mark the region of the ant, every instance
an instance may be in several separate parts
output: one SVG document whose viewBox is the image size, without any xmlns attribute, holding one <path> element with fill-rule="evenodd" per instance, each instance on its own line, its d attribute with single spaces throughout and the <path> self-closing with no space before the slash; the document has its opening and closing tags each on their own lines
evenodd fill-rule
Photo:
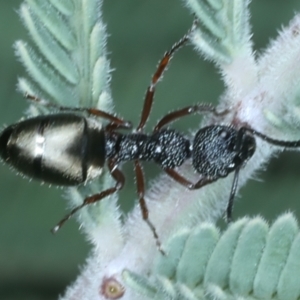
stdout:
<svg viewBox="0 0 300 300">
<path fill-rule="evenodd" d="M 107 164 L 110 174 L 116 182 L 114 186 L 91 196 L 85 198 L 82 204 L 76 207 L 53 228 L 52 232 L 58 231 L 63 224 L 80 209 L 90 204 L 95 203 L 117 192 L 123 188 L 125 181 L 125 177 L 119 167 L 122 162 L 133 161 L 137 184 L 137 190 L 142 217 L 152 232 L 160 252 L 164 255 L 155 226 L 150 222 L 147 205 L 144 198 L 145 190 L 144 176 L 141 165 L 141 161 L 152 161 L 159 165 L 163 171 L 177 182 L 190 190 L 198 189 L 219 179 L 226 177 L 229 173 L 234 172 L 234 177 L 226 211 L 228 222 L 232 217 L 233 202 L 236 191 L 240 170 L 254 154 L 256 147 L 255 136 L 273 145 L 293 148 L 300 147 L 300 141 L 285 141 L 273 139 L 247 126 L 237 127 L 216 124 L 204 127 L 197 131 L 192 140 L 185 135 L 167 127 L 171 123 L 185 116 L 202 113 L 210 113 L 217 117 L 224 116 L 228 111 L 218 112 L 216 108 L 208 104 L 200 104 L 186 107 L 167 114 L 158 122 L 150 134 L 145 134 L 143 131 L 152 107 L 156 85 L 161 78 L 174 53 L 189 40 L 189 31 L 184 37 L 165 53 L 157 68 L 147 89 L 139 124 L 133 132 L 125 134 L 118 131 L 120 129 L 132 129 L 131 123 L 104 111 L 92 108 L 83 108 L 61 107 L 31 95 L 25 95 L 30 100 L 41 105 L 58 109 L 63 112 L 29 118 L 5 128 L 0 135 L 0 157 L 6 162 L 25 175 L 56 185 L 67 186 L 77 186 L 101 175 L 104 165 Z M 190 159 L 194 170 L 201 175 L 200 179 L 194 183 L 182 176 L 176 169 Z M 107 125 L 103 128 L 93 117 L 99 117 L 108 121 Z M 82 114 L 87 112 L 88 116 Z"/>
<path fill-rule="evenodd" d="M 142 216 L 150 228 L 161 252 L 161 245 L 155 227 L 148 218 L 148 209 L 144 197 L 145 189 L 144 176 L 140 161 L 154 161 L 164 169 L 180 166 L 190 155 L 189 141 L 182 135 L 173 130 L 158 128 L 149 135 L 142 133 L 150 113 L 154 97 L 156 84 L 160 80 L 174 53 L 188 41 L 192 29 L 184 37 L 174 44 L 172 48 L 164 54 L 152 78 L 150 85 L 147 89 L 142 112 L 139 124 L 132 133 L 123 134 L 117 131 L 121 129 L 132 129 L 131 123 L 104 111 L 93 108 L 82 108 L 58 106 L 45 100 L 26 93 L 27 99 L 39 105 L 55 109 L 61 112 L 46 115 L 42 115 L 23 120 L 7 127 L 0 134 L 0 156 L 4 162 L 10 165 L 22 174 L 34 179 L 60 186 L 76 186 L 89 181 L 101 175 L 104 165 L 108 166 L 109 171 L 115 182 L 115 186 L 85 198 L 82 204 L 76 207 L 67 215 L 52 229 L 53 233 L 57 232 L 68 219 L 83 207 L 99 201 L 108 196 L 117 192 L 123 188 L 125 181 L 125 176 L 119 168 L 120 163 L 133 160 L 137 183 L 137 189 Z M 105 127 L 101 126 L 94 117 L 98 117 L 109 121 Z"/>
</svg>

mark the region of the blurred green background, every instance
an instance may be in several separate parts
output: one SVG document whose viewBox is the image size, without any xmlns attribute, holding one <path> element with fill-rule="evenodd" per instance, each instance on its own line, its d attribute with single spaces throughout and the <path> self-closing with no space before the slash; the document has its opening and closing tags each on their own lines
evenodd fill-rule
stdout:
<svg viewBox="0 0 300 300">
<path fill-rule="evenodd" d="M 73 219 L 55 236 L 50 235 L 49 229 L 64 215 L 66 208 L 61 189 L 51 188 L 23 179 L 10 170 L 7 166 L 1 165 L 0 176 L 0 299 L 55 299 L 78 274 L 78 266 L 83 265 L 89 248 L 83 236 L 79 234 L 77 224 Z M 126 119 L 137 123 L 146 88 L 158 62 L 164 52 L 190 28 L 193 19 L 180 0 L 153 0 L 149 1 L 131 0 L 105 0 L 103 16 L 109 35 L 107 48 L 110 54 L 111 66 L 114 70 L 111 84 L 117 112 Z M 300 192 L 300 154 L 290 152 L 281 154 L 270 162 L 265 171 L 260 172 L 258 177 L 261 181 L 251 181 L 242 189 L 234 211 L 234 217 L 260 214 L 270 221 L 283 212 L 290 210 L 300 216 L 299 196 Z M 150 129 L 159 118 L 170 110 L 200 101 L 215 102 L 222 91 L 223 86 L 219 76 L 212 64 L 205 61 L 196 54 L 191 47 L 186 47 L 177 53 L 157 90 L 155 105 L 148 128 Z M 15 91 L 17 77 L 25 74 L 23 68 L 15 59 L 12 44 L 17 39 L 29 40 L 16 12 L 22 0 L 0 0 L 0 42 L 1 46 L 0 61 L 0 124 L 9 124 L 15 122 L 22 117 L 27 104 L 23 97 Z M 267 45 L 270 38 L 276 37 L 277 30 L 291 19 L 296 11 L 300 11 L 300 0 L 254 0 L 251 4 L 252 20 L 255 48 L 259 52 Z M 133 181 L 128 180 L 126 187 L 121 193 L 120 199 L 135 198 L 135 189 Z M 193 121 L 178 122 L 177 128 L 184 129 L 195 127 L 199 120 L 195 117 Z M 152 178 L 158 173 L 158 167 L 146 165 L 147 179 Z M 123 167 L 129 179 L 133 177 L 132 166 L 128 164 Z"/>
</svg>

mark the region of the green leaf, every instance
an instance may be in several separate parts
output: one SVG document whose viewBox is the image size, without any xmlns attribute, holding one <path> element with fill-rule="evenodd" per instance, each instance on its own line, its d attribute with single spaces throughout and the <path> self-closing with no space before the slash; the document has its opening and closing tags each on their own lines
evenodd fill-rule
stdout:
<svg viewBox="0 0 300 300">
<path fill-rule="evenodd" d="M 169 251 L 167 256 L 159 256 L 150 276 L 147 278 L 131 272 L 130 280 L 125 278 L 126 283 L 132 288 L 146 295 L 145 289 L 150 289 L 153 297 L 153 289 L 156 289 L 155 299 L 235 299 L 278 299 L 291 300 L 300 298 L 300 234 L 298 224 L 292 214 L 285 214 L 277 219 L 270 228 L 265 221 L 258 217 L 252 219 L 244 218 L 230 225 L 224 233 L 219 236 L 218 230 L 213 224 L 203 223 L 191 230 L 187 229 L 173 236 L 167 245 Z M 175 249 L 175 245 L 179 246 L 179 250 Z"/>
</svg>

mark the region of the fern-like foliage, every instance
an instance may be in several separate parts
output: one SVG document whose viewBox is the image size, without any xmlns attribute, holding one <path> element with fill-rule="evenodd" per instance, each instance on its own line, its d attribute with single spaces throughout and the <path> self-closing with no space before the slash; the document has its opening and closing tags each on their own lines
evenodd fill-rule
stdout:
<svg viewBox="0 0 300 300">
<path fill-rule="evenodd" d="M 23 41 L 16 42 L 15 46 L 17 55 L 27 70 L 32 80 L 21 78 L 19 82 L 19 88 L 24 93 L 28 93 L 42 97 L 61 105 L 89 107 L 98 107 L 109 112 L 111 103 L 109 87 L 109 64 L 106 58 L 105 43 L 106 39 L 105 28 L 100 19 L 100 12 L 99 1 L 73 1 L 69 0 L 57 1 L 27 0 L 20 6 L 20 15 L 34 43 L 34 48 Z"/>
<path fill-rule="evenodd" d="M 188 0 L 184 2 L 188 8 L 194 13 L 199 21 L 198 30 L 194 31 L 192 35 L 192 39 L 194 42 L 197 49 L 204 53 L 207 58 L 212 60 L 219 64 L 229 64 L 238 52 L 247 51 L 251 53 L 250 29 L 248 25 L 248 12 L 247 7 L 250 1 L 238 1 L 240 0 L 224 1 L 221 0 L 211 1 Z"/>
<path fill-rule="evenodd" d="M 20 40 L 15 43 L 16 54 L 28 72 L 30 78 L 19 78 L 18 88 L 24 95 L 28 94 L 45 99 L 59 106 L 78 107 L 92 107 L 111 112 L 112 108 L 112 103 L 109 85 L 110 77 L 110 69 L 105 47 L 106 41 L 105 27 L 101 20 L 101 1 L 95 0 L 82 1 L 78 0 L 51 1 L 37 0 L 26 0 L 20 7 L 19 14 L 32 40 L 30 44 Z M 92 210 L 84 208 L 79 216 L 83 229 L 92 233 L 88 236 L 93 240 L 93 232 L 90 227 L 95 228 L 99 222 L 103 222 L 101 211 L 108 216 L 110 211 L 114 217 L 115 224 L 118 228 L 118 218 L 119 214 L 116 208 L 116 197 L 111 197 L 109 201 L 103 201 L 102 205 L 95 206 Z M 88 195 L 94 194 L 100 190 L 112 185 L 110 177 L 105 175 L 99 180 L 82 186 L 78 189 L 70 188 L 68 192 L 71 203 L 73 207 L 83 202 L 84 198 Z M 31 105 L 30 114 L 49 113 L 49 108 L 43 105 Z"/>
</svg>

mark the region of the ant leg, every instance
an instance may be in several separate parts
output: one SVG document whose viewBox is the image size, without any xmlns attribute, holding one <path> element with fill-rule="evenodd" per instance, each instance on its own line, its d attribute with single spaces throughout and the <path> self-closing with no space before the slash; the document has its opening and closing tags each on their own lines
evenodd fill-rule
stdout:
<svg viewBox="0 0 300 300">
<path fill-rule="evenodd" d="M 234 174 L 234 177 L 231 189 L 230 196 L 228 201 L 228 205 L 226 211 L 226 218 L 227 223 L 230 223 L 232 220 L 232 215 L 234 200 L 237 188 L 239 175 L 240 168 L 237 168 Z"/>
<path fill-rule="evenodd" d="M 81 112 L 85 112 L 91 115 L 103 118 L 111 122 L 112 123 L 117 124 L 118 128 L 130 129 L 132 126 L 131 122 L 126 121 L 111 114 L 104 111 L 93 108 L 73 107 L 60 106 L 29 94 L 24 95 L 26 98 L 39 104 L 44 106 L 54 108 L 61 111 L 70 111 Z"/>
<path fill-rule="evenodd" d="M 166 254 L 162 249 L 160 240 L 155 228 L 155 227 L 149 219 L 149 212 L 144 197 L 145 186 L 144 181 L 144 175 L 140 164 L 138 160 L 135 160 L 134 163 L 135 170 L 137 183 L 137 189 L 139 200 L 139 204 L 140 206 L 143 219 L 147 224 L 152 232 L 155 239 L 156 240 L 156 244 L 159 250 L 162 254 L 162 255 L 166 255 Z"/>
<path fill-rule="evenodd" d="M 191 31 L 194 30 L 194 26 L 193 26 L 186 35 L 173 45 L 171 49 L 165 53 L 158 66 L 152 78 L 150 86 L 147 89 L 143 108 L 139 125 L 138 125 L 136 130 L 138 131 L 142 131 L 147 121 L 152 107 L 155 90 L 155 87 L 157 83 L 161 78 L 164 72 L 175 52 L 189 40 L 189 36 Z"/>
<path fill-rule="evenodd" d="M 194 183 L 191 182 L 182 176 L 177 172 L 173 169 L 165 169 L 164 171 L 171 177 L 176 181 L 190 190 L 200 189 L 202 187 L 217 180 L 218 179 L 211 179 L 206 177 L 199 180 L 198 182 Z M 226 211 L 226 219 L 229 224 L 232 220 L 232 213 L 234 201 L 234 196 L 235 198 L 238 182 L 240 168 L 237 168 L 235 172 L 230 194 Z"/>
<path fill-rule="evenodd" d="M 129 120 L 129 123 L 128 121 L 125 128 L 125 126 L 121 124 L 117 124 L 112 122 L 106 125 L 104 129 L 107 132 L 112 132 L 118 129 L 130 129 L 132 128 L 132 124 Z M 129 126 L 131 127 L 127 127 L 127 125 Z"/>
<path fill-rule="evenodd" d="M 76 207 L 57 224 L 51 231 L 52 233 L 56 233 L 63 225 L 66 221 L 67 221 L 78 211 L 82 208 L 90 204 L 95 203 L 103 199 L 108 196 L 113 194 L 123 188 L 125 182 L 125 178 L 122 172 L 118 169 L 117 168 L 114 162 L 115 161 L 110 160 L 108 164 L 109 169 L 112 176 L 115 180 L 116 182 L 115 187 L 110 188 L 105 190 L 101 192 L 85 198 L 84 202 L 80 205 Z"/>
<path fill-rule="evenodd" d="M 173 169 L 164 169 L 165 172 L 172 178 L 177 182 L 184 186 L 190 190 L 200 189 L 202 187 L 217 180 L 216 178 L 210 178 L 206 177 L 202 178 L 198 181 L 196 183 L 192 183 L 192 182 L 188 180 Z"/>
<path fill-rule="evenodd" d="M 204 104 L 193 105 L 195 106 L 189 106 L 179 110 L 174 111 L 164 116 L 157 124 L 154 129 L 154 132 L 156 132 L 166 125 L 182 117 L 190 115 L 197 113 L 211 113 L 215 115 L 216 116 L 220 116 L 224 115 L 229 112 L 227 111 L 229 110 L 225 110 L 221 112 L 218 112 L 215 107 L 210 104 L 202 103 Z"/>
</svg>

